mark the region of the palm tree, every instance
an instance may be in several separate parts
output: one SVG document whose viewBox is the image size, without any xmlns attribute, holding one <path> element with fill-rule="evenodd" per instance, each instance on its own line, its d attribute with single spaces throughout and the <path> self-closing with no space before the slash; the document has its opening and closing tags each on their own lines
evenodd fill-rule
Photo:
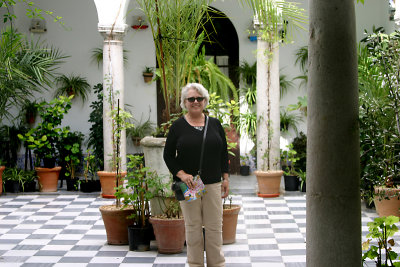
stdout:
<svg viewBox="0 0 400 267">
<path fill-rule="evenodd" d="M 57 48 L 45 46 L 41 41 L 29 41 L 21 34 L 17 32 L 12 28 L 7 28 L 1 32 L 0 47 L 0 120 L 5 117 L 10 119 L 13 117 L 9 111 L 11 107 L 21 107 L 27 100 L 33 96 L 33 92 L 41 91 L 45 85 L 51 85 L 51 80 L 57 67 L 66 56 L 63 56 Z"/>
</svg>

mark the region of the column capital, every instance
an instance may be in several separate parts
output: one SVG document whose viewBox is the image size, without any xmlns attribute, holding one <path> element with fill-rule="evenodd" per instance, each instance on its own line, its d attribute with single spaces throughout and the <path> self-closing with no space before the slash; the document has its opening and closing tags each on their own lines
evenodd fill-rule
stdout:
<svg viewBox="0 0 400 267">
<path fill-rule="evenodd" d="M 105 38 L 103 39 L 113 40 L 122 41 L 127 32 L 128 26 L 129 25 L 125 24 L 121 27 L 121 26 L 114 27 L 111 25 L 98 25 L 98 30 L 100 34 Z"/>
</svg>

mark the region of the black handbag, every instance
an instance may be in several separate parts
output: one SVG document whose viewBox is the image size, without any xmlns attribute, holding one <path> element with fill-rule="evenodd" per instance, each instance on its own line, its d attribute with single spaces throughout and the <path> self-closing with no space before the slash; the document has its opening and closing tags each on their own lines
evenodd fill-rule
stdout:
<svg viewBox="0 0 400 267">
<path fill-rule="evenodd" d="M 175 193 L 175 198 L 179 201 L 185 200 L 184 193 L 182 192 L 185 192 L 187 188 L 187 186 L 184 182 L 180 181 L 175 181 L 175 179 L 172 183 L 171 187 L 172 191 Z M 198 173 L 199 177 L 200 176 L 201 172 L 203 157 L 204 147 L 205 141 L 208 125 L 208 119 L 209 119 L 206 115 L 205 129 L 204 129 L 202 146 L 201 148 L 200 161 Z"/>
</svg>

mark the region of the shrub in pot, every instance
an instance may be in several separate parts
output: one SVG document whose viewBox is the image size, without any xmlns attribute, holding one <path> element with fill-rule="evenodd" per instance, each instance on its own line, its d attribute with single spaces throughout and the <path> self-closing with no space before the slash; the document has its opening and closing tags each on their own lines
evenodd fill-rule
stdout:
<svg viewBox="0 0 400 267">
<path fill-rule="evenodd" d="M 39 113 L 41 120 L 36 127 L 29 130 L 25 135 L 19 134 L 18 137 L 25 142 L 26 145 L 33 150 L 36 157 L 35 165 L 39 178 L 40 191 L 48 191 L 50 192 L 57 191 L 58 178 L 61 167 L 55 167 L 57 156 L 58 155 L 57 146 L 61 138 L 67 135 L 70 130 L 66 127 L 62 128 L 60 127 L 63 117 L 71 107 L 71 100 L 73 96 L 69 97 L 60 96 L 59 98 L 53 100 L 49 103 L 43 102 L 38 105 Z M 39 167 L 42 162 L 42 167 Z"/>
<path fill-rule="evenodd" d="M 238 216 L 241 208 L 240 205 L 232 204 L 232 198 L 233 197 L 229 196 L 229 204 L 225 204 L 226 198 L 224 199 L 223 206 L 223 225 L 222 229 L 223 239 L 223 244 L 228 244 L 235 243 L 236 241 L 236 233 Z"/>
<path fill-rule="evenodd" d="M 154 178 L 154 173 L 148 172 L 148 168 L 144 167 L 143 156 L 137 155 L 128 155 L 126 183 L 120 187 L 116 194 L 116 197 L 122 199 L 122 209 L 129 208 L 133 208 L 133 213 L 127 217 L 133 219 L 133 224 L 128 226 L 129 242 L 129 249 L 132 250 L 145 251 L 150 249 L 150 241 L 154 235 L 153 234 L 153 229 L 149 221 L 150 215 L 150 199 L 152 199 L 154 195 L 148 188 L 148 181 Z"/>
<path fill-rule="evenodd" d="M 297 157 L 297 153 L 293 148 L 293 144 L 290 144 L 287 146 L 287 150 L 281 150 L 281 157 L 283 164 L 285 186 L 285 190 L 288 191 L 297 191 L 299 187 L 299 179 L 297 175 L 297 171 L 295 169 L 295 164 L 299 158 Z"/>
</svg>

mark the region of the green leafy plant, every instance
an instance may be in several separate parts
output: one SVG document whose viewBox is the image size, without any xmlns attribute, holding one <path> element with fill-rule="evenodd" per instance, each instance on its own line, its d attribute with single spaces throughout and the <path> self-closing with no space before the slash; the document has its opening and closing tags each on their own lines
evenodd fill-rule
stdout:
<svg viewBox="0 0 400 267">
<path fill-rule="evenodd" d="M 293 144 L 290 144 L 287 146 L 288 150 L 281 150 L 281 159 L 285 168 L 283 168 L 284 172 L 284 175 L 290 176 L 294 175 L 293 176 L 297 175 L 297 172 L 295 168 L 295 164 L 299 158 L 298 156 L 297 158 L 297 153 L 293 148 Z"/>
<path fill-rule="evenodd" d="M 133 207 L 134 212 L 128 217 L 134 219 L 134 225 L 140 227 L 145 227 L 149 224 L 150 212 L 150 206 L 149 202 L 154 196 L 152 191 L 148 187 L 148 181 L 152 179 L 156 174 L 148 171 L 150 170 L 142 164 L 144 164 L 143 156 L 135 155 L 128 155 L 129 162 L 127 164 L 127 168 L 128 170 L 126 178 L 126 184 L 120 186 L 119 190 L 117 190 L 116 197 L 122 199 L 122 209 L 127 208 Z"/>
<path fill-rule="evenodd" d="M 71 179 L 75 179 L 76 168 L 78 167 L 81 162 L 82 156 L 82 149 L 81 147 L 84 136 L 81 132 L 77 131 L 73 132 L 69 132 L 62 136 L 57 146 L 60 156 L 60 165 L 66 169 L 64 174 L 67 178 Z"/>
<path fill-rule="evenodd" d="M 42 159 L 45 167 L 53 167 L 55 163 L 55 159 L 57 158 L 57 150 L 56 146 L 60 139 L 62 137 L 67 135 L 69 131 L 68 127 L 60 128 L 61 123 L 64 116 L 71 107 L 71 100 L 73 96 L 67 97 L 61 96 L 53 100 L 49 103 L 43 102 L 39 104 L 39 113 L 42 120 L 36 127 L 31 129 L 24 135 L 18 133 L 18 137 L 26 143 L 34 152 L 36 156 L 36 166 L 39 166 Z"/>
<path fill-rule="evenodd" d="M 87 156 L 83 158 L 85 163 L 84 166 L 84 177 L 86 182 L 90 181 L 88 180 L 89 176 L 91 181 L 93 181 L 98 168 L 97 162 L 95 158 L 95 155 L 93 155 L 91 150 L 89 148 L 87 151 Z"/>
<path fill-rule="evenodd" d="M 298 97 L 298 102 L 296 104 L 292 104 L 288 105 L 288 106 L 287 110 L 290 111 L 298 110 L 302 112 L 304 116 L 307 116 L 307 107 L 308 103 L 307 96 L 302 96 L 304 97 Z"/>
<path fill-rule="evenodd" d="M 389 216 L 387 217 L 381 217 L 375 218 L 373 222 L 368 223 L 369 232 L 366 237 L 371 238 L 376 239 L 377 243 L 376 245 L 371 245 L 371 239 L 368 240 L 362 244 L 363 250 L 367 250 L 362 257 L 363 263 L 367 259 L 375 260 L 377 267 L 386 266 L 400 266 L 400 262 L 394 262 L 395 260 L 399 260 L 398 255 L 392 248 L 395 244 L 394 238 L 389 238 L 393 236 L 397 231 L 398 233 L 398 228 L 395 224 L 399 222 L 399 217 L 393 216 Z"/>
<path fill-rule="evenodd" d="M 104 157 L 103 136 L 103 86 L 100 82 L 93 87 L 93 90 L 97 97 L 97 100 L 93 101 L 90 106 L 92 110 L 89 116 L 89 120 L 88 121 L 91 125 L 89 131 L 88 146 L 93 148 L 93 154 L 95 157 L 97 168 L 102 170 L 104 169 L 104 165 L 103 161 Z"/>
<path fill-rule="evenodd" d="M 92 61 L 96 63 L 99 68 L 100 66 L 100 65 L 103 61 L 103 48 L 95 48 L 91 50 L 91 57 Z M 130 51 L 123 49 L 123 60 L 125 65 L 128 61 L 128 58 L 127 53 Z"/>
<path fill-rule="evenodd" d="M 138 138 L 140 139 L 152 133 L 154 129 L 154 123 L 151 122 L 149 117 L 146 121 L 142 122 L 141 120 L 137 122 L 133 122 L 134 126 L 130 128 L 126 131 L 127 135 L 133 138 Z"/>
<path fill-rule="evenodd" d="M 65 58 L 58 49 L 44 45 L 41 41 L 33 39 L 29 40 L 19 33 L 12 27 L 7 27 L 1 31 L 0 48 L 0 121 L 4 118 L 14 119 L 9 110 L 14 107 L 22 107 L 25 102 L 32 97 L 35 92 L 40 92 L 47 86 L 52 87 L 51 77 L 52 79 L 58 64 Z"/>
<path fill-rule="evenodd" d="M 298 169 L 296 173 L 297 173 L 297 175 L 300 179 L 300 188 L 303 188 L 304 184 L 305 186 L 306 180 L 306 172 L 300 169 Z"/>
<path fill-rule="evenodd" d="M 306 172 L 307 146 L 307 136 L 302 132 L 300 132 L 299 135 L 294 138 L 292 142 L 293 148 L 297 153 L 298 159 L 295 164 L 296 169 L 300 171 Z"/>
<path fill-rule="evenodd" d="M 281 133 L 288 133 L 290 128 L 292 128 L 297 136 L 298 132 L 298 130 L 297 126 L 300 121 L 303 121 L 303 119 L 300 114 L 294 113 L 290 113 L 289 111 L 282 109 L 281 108 L 280 117 L 280 127 Z"/>
<path fill-rule="evenodd" d="M 152 73 L 153 75 L 154 71 L 154 67 L 145 66 L 143 70 L 143 73 Z"/>
<path fill-rule="evenodd" d="M 71 74 L 72 75 L 66 76 L 67 75 L 62 75 L 56 78 L 55 81 L 58 86 L 58 88 L 55 93 L 55 97 L 57 97 L 61 95 L 68 96 L 75 95 L 75 98 L 81 98 L 84 103 L 87 99 L 91 88 L 89 83 L 88 83 L 87 79 L 80 76 Z"/>
</svg>

